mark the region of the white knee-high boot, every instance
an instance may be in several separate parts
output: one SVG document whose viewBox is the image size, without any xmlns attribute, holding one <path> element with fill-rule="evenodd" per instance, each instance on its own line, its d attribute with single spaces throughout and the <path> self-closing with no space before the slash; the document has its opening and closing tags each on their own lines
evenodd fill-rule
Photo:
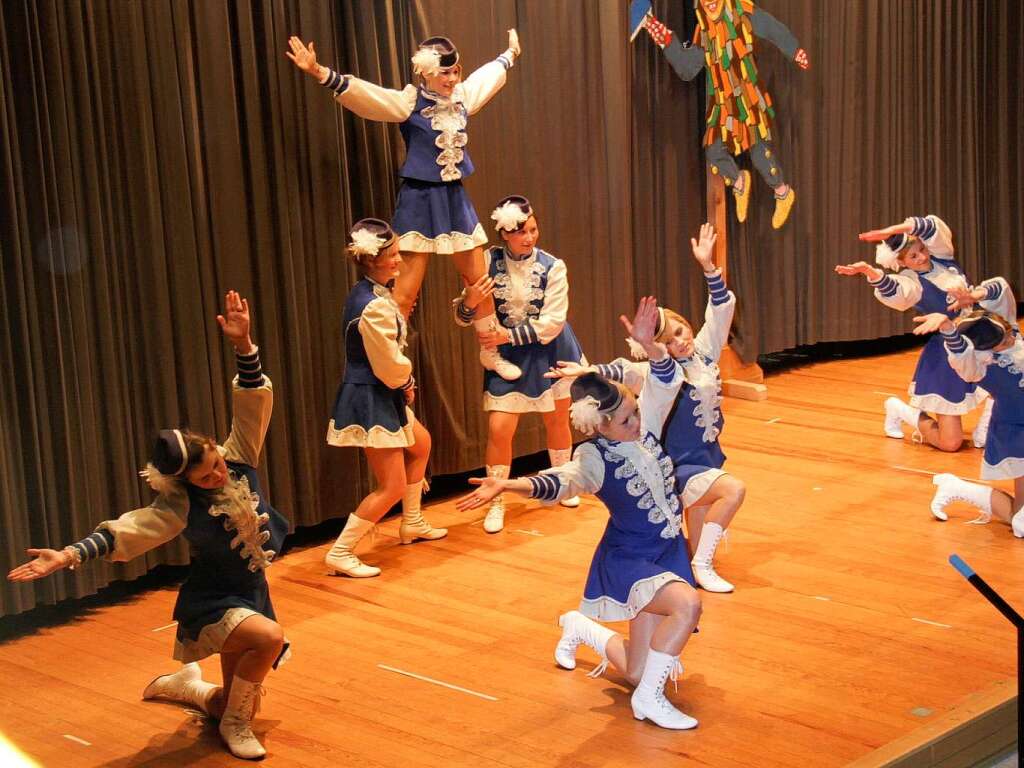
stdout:
<svg viewBox="0 0 1024 768">
<path fill-rule="evenodd" d="M 497 349 L 488 349 L 481 347 L 479 355 L 480 364 L 486 369 L 493 371 L 505 380 L 513 381 L 521 377 L 522 373 L 520 368 L 502 357 Z M 496 315 L 493 313 L 487 316 L 473 320 L 474 329 L 478 332 L 485 332 L 496 330 L 498 326 Z"/>
<path fill-rule="evenodd" d="M 979 419 L 972 433 L 972 442 L 975 447 L 982 448 L 985 446 L 994 403 L 994 399 L 991 396 L 986 399 Z"/>
<path fill-rule="evenodd" d="M 699 721 L 675 708 L 664 695 L 665 684 L 676 668 L 678 661 L 677 656 L 657 651 L 652 648 L 649 651 L 641 679 L 631 698 L 631 704 L 635 718 L 639 720 L 649 719 L 657 725 L 664 728 L 681 730 L 695 728 Z"/>
<path fill-rule="evenodd" d="M 931 509 L 933 516 L 942 521 L 946 521 L 948 516 L 944 509 L 948 504 L 958 500 L 963 501 L 976 507 L 981 511 L 977 522 L 986 523 L 992 518 L 992 487 L 967 481 L 948 473 L 942 473 L 934 476 L 932 483 L 938 487 L 931 503 Z"/>
<path fill-rule="evenodd" d="M 406 490 L 402 500 L 402 518 L 399 531 L 401 544 L 409 544 L 418 539 L 433 540 L 444 538 L 449 531 L 444 528 L 433 528 L 427 520 L 422 516 L 421 505 L 423 483 L 420 481 L 406 486 Z"/>
<path fill-rule="evenodd" d="M 920 414 L 920 410 L 906 403 L 895 397 L 890 397 L 884 402 L 885 415 L 884 429 L 886 436 L 898 439 L 904 438 L 901 424 L 905 423 L 913 429 L 917 431 Z"/>
<path fill-rule="evenodd" d="M 243 759 L 258 759 L 266 756 L 266 751 L 251 730 L 251 724 L 257 710 L 262 692 L 260 683 L 244 680 L 236 675 L 232 680 L 230 691 L 219 726 L 219 732 L 232 754 Z"/>
<path fill-rule="evenodd" d="M 713 568 L 713 559 L 716 549 L 724 534 L 724 530 L 718 523 L 706 522 L 702 527 L 697 549 L 694 554 L 691 564 L 696 581 L 704 589 L 709 592 L 726 593 L 734 591 L 733 585 L 720 577 Z"/>
<path fill-rule="evenodd" d="M 502 531 L 504 524 L 505 508 L 504 503 L 503 494 L 499 494 L 491 502 L 483 523 L 484 530 L 489 533 L 496 533 Z M 510 471 L 510 466 L 506 465 L 491 465 L 486 467 L 488 476 L 503 479 L 508 479 Z"/>
<path fill-rule="evenodd" d="M 552 467 L 559 467 L 569 462 L 571 457 L 571 448 L 569 449 L 548 449 L 550 463 Z M 573 508 L 578 507 L 580 503 L 580 499 L 577 494 L 576 496 L 568 497 L 561 499 L 559 503 L 564 507 Z"/>
<path fill-rule="evenodd" d="M 595 651 L 603 661 L 589 674 L 596 677 L 602 673 L 608 665 L 607 644 L 616 633 L 612 630 L 585 616 L 578 611 L 570 611 L 559 617 L 559 625 L 563 631 L 554 653 L 555 659 L 559 666 L 571 670 L 576 668 L 575 654 L 579 645 L 583 644 Z"/>
<path fill-rule="evenodd" d="M 349 517 L 343 530 L 325 557 L 325 562 L 334 572 L 357 578 L 364 578 L 377 576 L 381 572 L 379 568 L 365 564 L 354 554 L 354 550 L 359 541 L 374 527 L 375 523 L 360 518 L 353 513 Z"/>
<path fill-rule="evenodd" d="M 178 672 L 156 677 L 145 689 L 142 696 L 143 700 L 160 698 L 190 704 L 207 714 L 211 714 L 209 706 L 211 698 L 221 686 L 202 680 L 202 672 L 198 663 L 192 662 L 183 666 Z"/>
</svg>

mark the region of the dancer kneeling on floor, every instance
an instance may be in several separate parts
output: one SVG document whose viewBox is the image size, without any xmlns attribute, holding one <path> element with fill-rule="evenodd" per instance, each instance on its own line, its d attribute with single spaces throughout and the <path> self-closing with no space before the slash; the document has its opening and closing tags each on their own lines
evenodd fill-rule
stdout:
<svg viewBox="0 0 1024 768">
<path fill-rule="evenodd" d="M 508 382 L 492 371 L 484 371 L 484 410 L 489 412 L 486 462 L 488 475 L 507 479 L 512 457 L 512 442 L 522 413 L 538 412 L 543 417 L 551 466 L 559 466 L 568 462 L 573 442 L 569 422 L 569 389 L 573 380 L 568 377 L 553 382 L 545 375 L 558 360 L 585 362 L 581 348 L 566 318 L 569 307 L 569 287 L 565 262 L 536 247 L 541 232 L 529 199 L 516 194 L 501 200 L 491 216 L 505 245 L 487 250 L 485 275 L 454 301 L 456 322 L 463 326 L 471 324 L 484 297 L 494 294 L 498 323 L 497 329 L 479 334 L 483 346 L 497 346 L 502 358 L 514 363 L 523 373 L 518 379 Z M 483 523 L 484 531 L 497 534 L 504 526 L 505 509 L 502 494 L 492 500 Z M 579 506 L 579 497 L 567 497 L 560 502 L 565 507 Z"/>
<path fill-rule="evenodd" d="M 951 230 L 938 216 L 910 216 L 903 223 L 860 234 L 861 241 L 876 242 L 876 264 L 895 273 L 891 275 L 864 262 L 836 266 L 834 271 L 843 276 L 864 275 L 881 304 L 901 312 L 913 307 L 920 313 L 944 313 L 951 318 L 959 315 L 963 306 L 956 298 L 977 291 L 974 297 L 984 308 L 1006 314 L 1010 287 L 1002 277 L 985 280 L 976 289 L 970 286 L 963 270 L 956 261 Z M 914 441 L 921 440 L 942 451 L 955 452 L 961 448 L 963 441 L 962 416 L 983 403 L 987 394 L 973 382 L 964 382 L 950 367 L 940 338 L 934 336 L 922 349 L 909 390 L 910 404 L 892 396 L 885 401 L 884 433 L 889 437 L 903 439 L 903 424 L 911 426 Z M 992 405 L 987 402 L 972 436 L 975 447 L 983 447 Z"/>
<path fill-rule="evenodd" d="M 431 448 L 431 436 L 408 407 L 413 403 L 415 388 L 411 362 L 405 354 L 407 325 L 390 291 L 402 263 L 397 236 L 386 222 L 373 218 L 360 220 L 352 227 L 348 252 L 365 274 L 346 297 L 342 326 L 347 364 L 328 427 L 327 441 L 331 446 L 362 446 L 378 487 L 361 501 L 324 560 L 335 573 L 357 578 L 378 576 L 380 569 L 363 563 L 354 553 L 356 545 L 397 502 L 403 503 L 399 534 L 404 545 L 419 539 L 433 540 L 445 537 L 448 529 L 433 529 L 420 512 L 425 471 Z"/>
<path fill-rule="evenodd" d="M 511 480 L 491 477 L 470 480 L 480 487 L 457 502 L 459 509 L 471 509 L 485 504 L 505 490 L 554 503 L 566 496 L 594 492 L 609 510 L 609 521 L 594 555 L 579 611 L 568 612 L 559 619 L 563 634 L 554 654 L 559 666 L 575 669 L 575 651 L 582 642 L 596 651 L 605 662 L 590 674 L 600 674 L 609 661 L 636 687 L 631 699 L 634 716 L 670 729 L 693 729 L 698 721 L 676 709 L 664 695 L 665 682 L 678 674 L 678 657 L 695 628 L 701 613 L 701 599 L 696 591 L 685 540 L 672 462 L 657 439 L 684 379 L 681 370 L 654 339 L 659 312 L 654 298 L 642 299 L 632 323 L 621 317 L 632 338 L 645 349 L 651 361 L 642 403 L 623 385 L 591 372 L 579 377 L 572 386 L 571 418 L 576 429 L 596 436 L 578 446 L 570 462 L 533 476 Z M 596 622 L 629 620 L 631 633 L 628 639 Z"/>
<path fill-rule="evenodd" d="M 203 435 L 183 429 L 161 430 L 143 476 L 158 494 L 151 504 L 100 524 L 92 535 L 62 550 L 28 549 L 35 559 L 10 571 L 8 579 L 27 582 L 99 557 L 116 562 L 131 560 L 183 533 L 194 549 L 189 575 L 179 591 L 173 615 L 178 625 L 173 658 L 186 663 L 179 672 L 157 678 L 144 690 L 143 699 L 163 698 L 188 703 L 219 720 L 219 732 L 234 756 L 253 760 L 265 756 L 265 750 L 251 730 L 251 722 L 259 706 L 264 678 L 285 654 L 288 646 L 274 612 L 264 571 L 280 548 L 289 525 L 262 494 L 256 469 L 273 408 L 272 382 L 262 372 L 258 349 L 249 339 L 249 304 L 232 291 L 226 295 L 224 315 L 217 318 L 225 335 L 235 347 L 238 373 L 233 386 L 233 415 L 231 432 L 223 446 Z M 203 681 L 197 660 L 219 653 L 224 686 Z"/>
<path fill-rule="evenodd" d="M 716 268 L 712 257 L 717 234 L 707 222 L 701 228 L 698 239 L 691 239 L 693 255 L 703 271 L 709 292 L 704 324 L 695 337 L 691 325 L 674 311 L 659 309 L 655 341 L 665 345 L 668 353 L 682 371 L 684 381 L 665 425 L 661 440 L 674 465 L 677 487 L 684 508 L 694 576 L 698 585 L 708 591 L 722 593 L 734 591 L 733 585 L 718 575 L 713 566 L 713 559 L 718 545 L 745 498 L 745 483 L 722 469 L 726 458 L 718 441 L 725 422 L 721 411 L 721 379 L 718 362 L 727 340 L 737 299 L 727 288 L 720 269 Z M 647 366 L 620 359 L 609 364 L 586 367 L 560 362 L 550 376 L 576 376 L 588 372 L 596 372 L 612 380 L 624 383 L 643 400 L 646 394 L 640 390 L 647 378 Z M 634 356 L 642 357 L 644 352 L 633 344 Z"/>
<path fill-rule="evenodd" d="M 931 506 L 933 515 L 940 520 L 947 520 L 946 505 L 958 499 L 978 507 L 981 513 L 978 522 L 986 523 L 993 517 L 1011 525 L 1014 535 L 1024 539 L 1024 342 L 1017 327 L 999 315 L 984 311 L 977 311 L 953 322 L 941 312 L 914 319 L 920 324 L 914 333 L 923 334 L 939 331 L 953 369 L 967 381 L 980 383 L 992 396 L 994 403 L 980 476 L 986 480 L 1013 479 L 1014 496 L 982 484 L 967 481 L 946 473 L 936 475 L 933 481 L 938 487 Z"/>
</svg>

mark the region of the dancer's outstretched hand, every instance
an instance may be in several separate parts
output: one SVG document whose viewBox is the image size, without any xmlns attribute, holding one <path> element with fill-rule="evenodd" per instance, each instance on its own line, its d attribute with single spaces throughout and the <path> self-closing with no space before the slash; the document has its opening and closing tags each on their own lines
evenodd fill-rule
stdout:
<svg viewBox="0 0 1024 768">
<path fill-rule="evenodd" d="M 597 370 L 595 366 L 584 366 L 577 362 L 565 361 L 557 361 L 556 366 L 552 366 L 542 377 L 551 379 L 574 378 L 587 373 L 591 373 Z"/>
<path fill-rule="evenodd" d="M 250 330 L 250 313 L 248 303 L 235 291 L 231 290 L 225 295 L 223 315 L 217 315 L 217 320 L 224 334 L 239 353 L 246 354 L 251 350 L 252 342 L 249 334 Z"/>
<path fill-rule="evenodd" d="M 717 234 L 710 223 L 706 223 L 701 225 L 699 233 L 699 239 L 691 238 L 691 244 L 693 255 L 700 264 L 705 272 L 713 272 L 716 268 L 714 261 L 714 246 L 717 240 Z"/>
<path fill-rule="evenodd" d="M 633 340 L 643 348 L 649 359 L 654 360 L 662 360 L 668 352 L 665 346 L 654 341 L 658 317 L 658 307 L 656 297 L 648 296 L 641 299 L 632 322 L 624 315 L 620 315 L 620 320 Z"/>
<path fill-rule="evenodd" d="M 319 79 L 321 76 L 320 66 L 317 62 L 313 40 L 309 42 L 308 47 L 296 36 L 291 36 L 289 39 L 290 52 L 286 51 L 286 55 L 295 63 L 298 68 L 310 75 Z"/>
<path fill-rule="evenodd" d="M 861 241 L 872 242 L 879 242 L 884 240 L 890 236 L 897 234 L 910 234 L 913 230 L 913 220 L 905 220 L 904 222 L 883 228 L 860 233 L 858 236 Z"/>
<path fill-rule="evenodd" d="M 508 29 L 508 49 L 518 58 L 522 53 L 521 47 L 517 32 L 515 29 Z"/>
<path fill-rule="evenodd" d="M 796 53 L 794 57 L 795 62 L 802 70 L 808 70 L 810 66 L 809 58 L 805 49 L 800 48 Z"/>
<path fill-rule="evenodd" d="M 931 313 L 931 314 L 913 317 L 913 321 L 918 324 L 912 332 L 916 335 L 924 335 L 938 331 L 950 332 L 955 326 L 945 313 Z"/>
<path fill-rule="evenodd" d="M 948 307 L 952 310 L 959 310 L 972 307 L 979 301 L 985 298 L 987 293 L 984 287 L 971 289 L 967 288 L 957 288 L 950 290 L 947 295 L 948 301 Z"/>
<path fill-rule="evenodd" d="M 863 261 L 857 262 L 845 265 L 836 265 L 834 271 L 838 274 L 845 276 L 854 276 L 858 274 L 864 275 L 867 279 L 875 281 L 880 280 L 884 275 L 883 271 Z"/>
<path fill-rule="evenodd" d="M 34 557 L 34 559 L 11 570 L 6 577 L 11 581 L 30 581 L 44 577 L 66 567 L 68 559 L 64 552 L 48 549 L 26 549 L 27 554 Z"/>
<path fill-rule="evenodd" d="M 461 511 L 471 510 L 489 502 L 503 491 L 505 486 L 505 480 L 494 477 L 470 478 L 469 483 L 479 487 L 472 492 L 462 497 L 456 501 L 456 508 Z"/>
</svg>

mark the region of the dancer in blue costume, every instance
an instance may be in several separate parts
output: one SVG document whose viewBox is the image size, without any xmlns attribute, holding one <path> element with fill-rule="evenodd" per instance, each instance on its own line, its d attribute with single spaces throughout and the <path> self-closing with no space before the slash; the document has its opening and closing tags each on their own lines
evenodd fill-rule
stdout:
<svg viewBox="0 0 1024 768">
<path fill-rule="evenodd" d="M 233 383 L 233 427 L 223 446 L 205 435 L 181 429 L 161 430 L 143 476 L 159 495 L 147 506 L 99 524 L 94 534 L 62 550 L 28 549 L 33 560 L 10 571 L 8 579 L 27 582 L 99 557 L 116 562 L 131 560 L 183 533 L 195 550 L 188 577 L 180 589 L 173 616 L 178 625 L 173 658 L 186 663 L 177 673 L 158 677 L 144 690 L 143 699 L 164 698 L 191 704 L 219 721 L 219 732 L 234 756 L 249 759 L 262 758 L 266 752 L 249 727 L 259 703 L 264 678 L 286 653 L 288 645 L 274 612 L 264 571 L 281 548 L 289 523 L 269 503 L 261 489 L 256 469 L 274 404 L 271 381 L 262 372 L 259 351 L 249 337 L 250 317 L 248 303 L 232 290 L 225 296 L 225 312 L 216 319 L 235 349 L 238 374 Z M 203 681 L 197 661 L 219 653 L 224 686 Z"/>
<path fill-rule="evenodd" d="M 499 324 L 495 330 L 487 332 L 481 341 L 484 346 L 497 346 L 502 357 L 519 367 L 523 376 L 511 382 L 488 370 L 484 375 L 484 410 L 489 412 L 486 464 L 488 476 L 508 478 L 512 455 L 512 443 L 521 414 L 535 412 L 543 417 L 551 466 L 559 466 L 569 461 L 572 445 L 569 415 L 571 377 L 552 382 L 546 375 L 558 360 L 585 362 L 579 343 L 566 318 L 569 307 L 569 286 L 565 262 L 537 247 L 540 231 L 537 218 L 527 197 L 514 195 L 502 199 L 491 215 L 505 244 L 486 251 L 487 273 L 475 284 L 467 287 L 454 303 L 456 323 L 466 326 L 472 323 L 482 299 L 493 292 Z M 505 513 L 503 496 L 493 498 L 483 523 L 484 531 L 495 534 L 503 529 Z M 563 506 L 578 507 L 579 499 L 574 496 L 560 500 Z"/>
<path fill-rule="evenodd" d="M 483 249 L 488 239 L 461 181 L 475 171 L 466 148 L 468 141 L 467 118 L 482 109 L 506 83 L 506 74 L 522 51 L 515 30 L 509 30 L 507 50 L 463 79 L 459 52 L 449 38 L 438 36 L 423 40 L 412 59 L 414 73 L 421 78 L 420 86 L 408 85 L 402 90 L 388 89 L 349 75 L 342 75 L 317 63 L 314 43 L 304 44 L 298 37 L 290 37 L 288 57 L 301 69 L 335 94 L 338 103 L 366 119 L 399 123 L 406 148 L 406 159 L 399 173 L 402 180 L 392 224 L 400 238 L 403 266 L 393 292 L 404 316 L 409 317 L 419 294 L 430 253 L 450 255 L 466 286 L 474 284 L 485 272 Z M 481 348 L 480 364 L 510 381 L 520 377 L 519 369 L 501 357 L 494 347 Z M 486 296 L 473 323 L 479 332 L 493 330 L 497 324 L 492 300 Z"/>
<path fill-rule="evenodd" d="M 951 321 L 943 312 L 915 318 L 920 324 L 914 333 L 923 334 L 938 331 L 952 367 L 965 381 L 980 383 L 995 401 L 981 468 L 981 477 L 985 480 L 1013 479 L 1013 496 L 986 485 L 967 481 L 948 473 L 937 474 L 933 480 L 937 488 L 931 507 L 933 515 L 940 520 L 947 520 L 946 505 L 959 499 L 978 507 L 981 513 L 978 522 L 987 523 L 993 516 L 1010 525 L 1015 536 L 1024 539 L 1024 341 L 1016 324 L 1008 322 L 1003 316 L 982 310 Z"/>
<path fill-rule="evenodd" d="M 721 379 L 718 362 L 727 341 L 737 299 L 726 287 L 721 270 L 715 267 L 713 256 L 717 236 L 711 224 L 703 224 L 697 239 L 691 238 L 692 251 L 705 276 L 709 292 L 704 324 L 695 338 L 691 325 L 678 314 L 669 310 L 660 310 L 655 341 L 664 345 L 683 373 L 684 382 L 661 436 L 664 447 L 673 460 L 677 487 L 685 512 L 694 575 L 698 585 L 710 592 L 732 592 L 733 585 L 718 575 L 713 566 L 713 559 L 719 543 L 745 498 L 745 483 L 722 469 L 726 458 L 718 441 L 725 422 L 721 410 Z M 587 372 L 595 372 L 615 381 L 623 382 L 643 399 L 646 395 L 641 389 L 646 378 L 646 366 L 620 358 L 610 364 L 587 367 L 561 362 L 549 376 L 577 376 Z M 643 350 L 634 349 L 634 356 L 643 357 Z"/>
<path fill-rule="evenodd" d="M 874 289 L 874 295 L 882 304 L 900 312 L 914 307 L 920 313 L 945 312 L 950 318 L 960 314 L 961 303 L 958 299 L 974 291 L 960 265 L 955 261 L 952 234 L 947 224 L 935 215 L 909 217 L 902 223 L 860 234 L 860 240 L 879 243 L 876 250 L 876 263 L 897 273 L 892 275 L 862 261 L 834 267 L 837 273 L 844 276 L 863 275 Z M 884 431 L 887 436 L 902 440 L 904 422 L 914 430 L 914 440 L 921 439 L 939 450 L 953 452 L 961 449 L 964 437 L 961 417 L 982 403 L 987 394 L 973 382 L 965 382 L 949 366 L 941 338 L 933 336 L 923 348 L 909 390 L 910 404 L 892 396 L 886 400 Z M 1008 284 L 1001 278 L 993 278 L 978 285 L 982 307 L 1005 312 Z M 991 407 L 988 403 L 972 436 L 976 447 L 983 447 Z"/>
<path fill-rule="evenodd" d="M 575 669 L 575 651 L 582 642 L 597 652 L 604 661 L 592 674 L 600 674 L 610 661 L 636 688 L 630 700 L 634 716 L 671 729 L 695 728 L 698 721 L 675 708 L 664 695 L 665 682 L 677 674 L 678 657 L 694 630 L 701 612 L 701 599 L 694 588 L 672 463 L 658 438 L 684 380 L 680 368 L 654 339 L 659 310 L 653 297 L 643 298 L 632 321 L 621 318 L 632 338 L 647 352 L 651 360 L 643 400 L 639 403 L 624 385 L 589 372 L 573 382 L 571 415 L 574 427 L 594 438 L 578 446 L 570 462 L 533 476 L 511 480 L 491 477 L 469 481 L 481 487 L 456 502 L 464 510 L 481 506 L 506 490 L 551 503 L 579 493 L 595 493 L 609 510 L 609 521 L 593 557 L 580 608 L 559 617 L 563 633 L 554 653 L 559 666 Z M 597 622 L 630 621 L 629 639 Z"/>
<path fill-rule="evenodd" d="M 380 568 L 363 563 L 354 553 L 356 545 L 397 502 L 403 503 L 399 534 L 401 543 L 444 538 L 448 529 L 434 529 L 420 512 L 425 472 L 431 449 L 431 436 L 409 407 L 414 401 L 415 385 L 411 362 L 405 354 L 407 326 L 390 290 L 402 264 L 396 232 L 383 220 L 367 218 L 353 224 L 348 252 L 364 274 L 347 296 L 342 323 L 346 365 L 328 427 L 327 441 L 330 445 L 362 447 L 376 479 L 377 487 L 360 502 L 324 559 L 335 573 L 357 578 L 378 576 Z"/>
</svg>

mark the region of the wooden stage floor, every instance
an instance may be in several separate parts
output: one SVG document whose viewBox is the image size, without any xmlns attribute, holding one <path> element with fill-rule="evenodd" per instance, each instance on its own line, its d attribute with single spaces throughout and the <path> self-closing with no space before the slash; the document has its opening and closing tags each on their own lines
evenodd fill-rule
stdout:
<svg viewBox="0 0 1024 768">
<path fill-rule="evenodd" d="M 882 403 L 887 394 L 905 392 L 917 351 L 887 356 L 809 365 L 770 377 L 767 402 L 729 400 L 725 403 L 727 468 L 748 483 L 748 497 L 717 559 L 718 572 L 738 586 L 734 595 L 705 594 L 701 630 L 684 651 L 685 673 L 670 698 L 701 721 L 695 732 L 669 732 L 631 718 L 628 689 L 613 671 L 598 680 L 586 677 L 597 657 L 581 648 L 577 671 L 561 671 L 552 660 L 559 612 L 576 607 L 591 554 L 606 521 L 605 509 L 589 496 L 577 511 L 513 499 L 505 532 L 486 536 L 478 516 L 459 515 L 448 501 L 429 508 L 431 522 L 452 528 L 444 542 L 399 546 L 396 519 L 385 522 L 367 560 L 385 569 L 376 580 L 328 578 L 322 563 L 326 545 L 293 551 L 269 570 L 275 603 L 296 655 L 270 678 L 257 726 L 273 766 L 558 766 L 842 766 L 935 720 L 975 693 L 1005 684 L 1015 673 L 1015 635 L 1003 618 L 946 563 L 958 552 L 1013 603 L 1024 603 L 1024 547 L 1003 524 L 965 525 L 974 513 L 957 506 L 943 525 L 930 517 L 931 473 L 948 471 L 977 479 L 981 452 L 969 447 L 954 456 L 882 435 Z M 23 752 L 46 766 L 131 766 L 238 765 L 221 747 L 214 727 L 201 723 L 176 704 L 139 702 L 142 687 L 156 674 L 172 670 L 170 614 L 176 590 L 159 589 L 0 645 L 0 732 Z M 204 662 L 207 679 L 220 679 L 217 665 Z"/>
</svg>

